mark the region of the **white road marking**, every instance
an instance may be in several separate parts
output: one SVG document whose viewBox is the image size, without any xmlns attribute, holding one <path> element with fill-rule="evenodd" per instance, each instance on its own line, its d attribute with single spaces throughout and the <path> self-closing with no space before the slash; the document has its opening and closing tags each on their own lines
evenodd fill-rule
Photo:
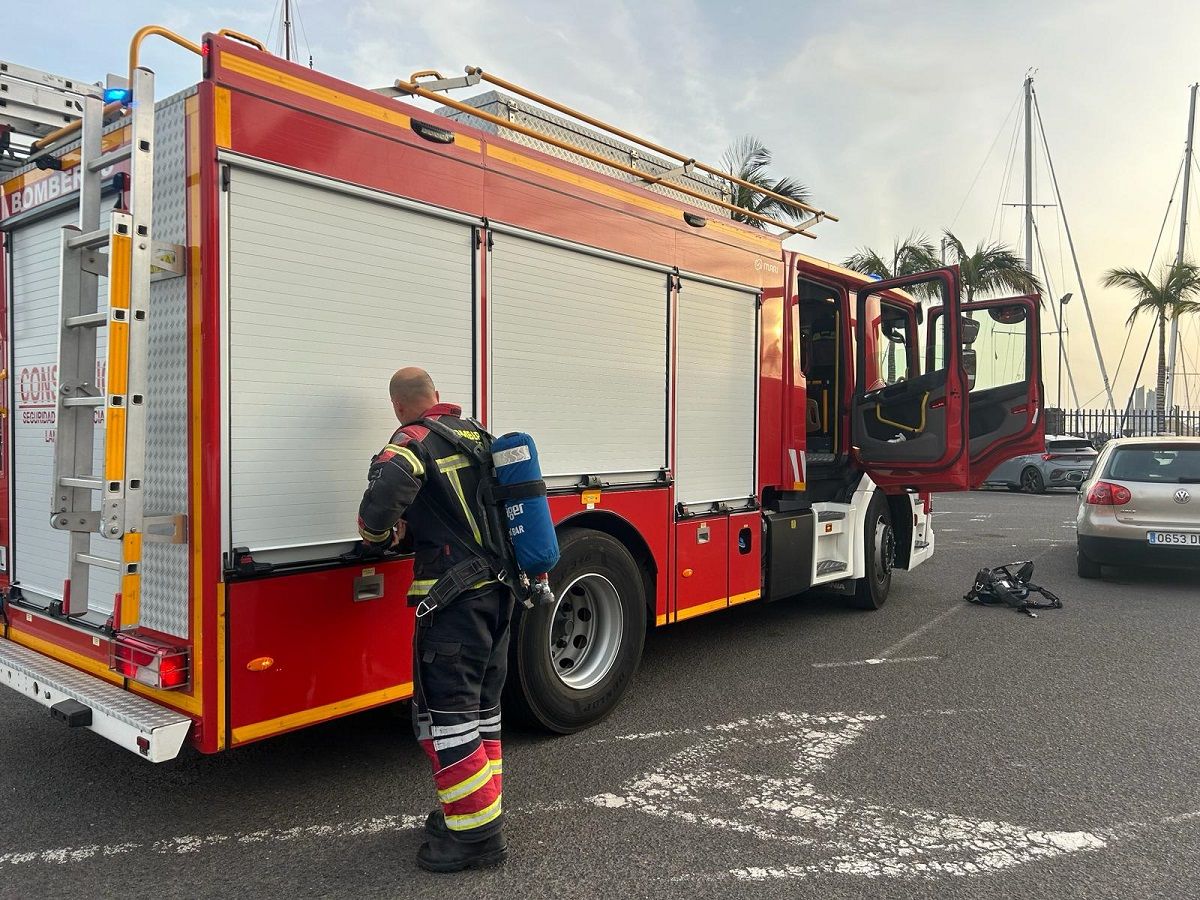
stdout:
<svg viewBox="0 0 1200 900">
<path fill-rule="evenodd" d="M 861 660 L 813 663 L 811 667 L 821 669 L 861 666 L 870 666 L 888 664 L 935 661 L 941 658 L 937 656 L 914 656 L 912 657 L 886 658 L 877 658 Z"/>
<path fill-rule="evenodd" d="M 216 845 L 248 845 L 285 843 L 307 838 L 352 838 L 393 831 L 409 830 L 423 827 L 425 816 L 387 815 L 348 822 L 307 825 L 284 829 L 271 829 L 229 834 L 181 835 L 150 842 L 130 842 L 0 854 L 0 867 L 32 863 L 56 864 L 77 863 L 92 859 L 135 853 L 153 853 L 165 855 L 195 853 Z"/>
<path fill-rule="evenodd" d="M 886 658 L 890 657 L 901 649 L 907 646 L 963 608 L 965 604 L 960 603 L 945 610 L 945 611 L 879 653 L 879 657 Z"/>
<path fill-rule="evenodd" d="M 620 794 L 604 793 L 588 799 L 597 807 L 633 811 L 675 821 L 749 835 L 765 842 L 805 847 L 809 863 L 781 866 L 748 866 L 721 872 L 684 876 L 681 880 L 751 880 L 792 879 L 830 873 L 877 877 L 977 876 L 1037 859 L 1105 848 L 1111 836 L 1084 831 L 1045 831 L 1003 822 L 973 819 L 926 810 L 901 810 L 821 791 L 813 781 L 840 752 L 854 743 L 883 716 L 864 714 L 811 715 L 780 713 L 747 722 L 730 723 L 727 734 L 712 735 L 667 759 L 658 769 L 629 781 Z M 765 774 L 782 763 L 786 764 L 783 775 Z"/>
<path fill-rule="evenodd" d="M 681 736 L 727 733 L 753 726 L 759 723 L 772 721 L 772 715 L 754 718 L 745 718 L 722 724 L 659 730 L 650 732 L 630 733 L 587 741 L 581 746 L 588 746 L 618 742 L 627 742 L 662 739 Z M 993 712 L 992 707 L 982 708 L 929 709 L 909 711 L 889 714 L 888 718 L 898 718 L 958 715 L 964 713 L 978 713 Z M 829 717 L 845 715 L 842 713 L 828 713 Z"/>
</svg>

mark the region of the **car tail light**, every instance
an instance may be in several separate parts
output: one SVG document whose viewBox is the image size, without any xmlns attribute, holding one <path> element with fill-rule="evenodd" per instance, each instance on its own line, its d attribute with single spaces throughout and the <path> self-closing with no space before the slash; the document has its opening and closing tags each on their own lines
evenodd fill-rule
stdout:
<svg viewBox="0 0 1200 900">
<path fill-rule="evenodd" d="M 1120 485 L 1099 481 L 1091 488 L 1085 502 L 1091 505 L 1099 505 L 1122 506 L 1129 503 L 1132 499 L 1132 494 L 1128 489 Z"/>
<path fill-rule="evenodd" d="M 1055 458 L 1055 455 L 1050 453 L 1043 453 L 1040 458 L 1044 461 L 1049 461 Z"/>
<path fill-rule="evenodd" d="M 119 634 L 114 637 L 111 647 L 110 668 L 122 676 L 154 688 L 166 690 L 187 687 L 190 679 L 189 648 L 170 645 L 142 636 Z"/>
</svg>

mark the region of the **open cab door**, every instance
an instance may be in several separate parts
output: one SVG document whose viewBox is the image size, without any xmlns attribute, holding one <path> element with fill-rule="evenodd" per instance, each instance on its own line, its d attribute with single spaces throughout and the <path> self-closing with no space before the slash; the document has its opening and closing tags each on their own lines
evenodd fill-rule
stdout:
<svg viewBox="0 0 1200 900">
<path fill-rule="evenodd" d="M 1017 456 L 1045 452 L 1045 421 L 1040 366 L 1040 299 L 1036 294 L 961 304 L 961 352 L 967 377 L 968 397 L 969 487 L 978 488 L 1000 463 Z M 945 310 L 939 307 L 929 311 L 927 367 L 937 366 L 945 353 L 944 330 Z"/>
<path fill-rule="evenodd" d="M 873 283 L 857 291 L 855 332 L 857 349 L 855 391 L 851 412 L 853 448 L 857 460 L 878 486 L 883 488 L 956 491 L 968 488 L 969 464 L 965 445 L 968 426 L 966 400 L 967 375 L 962 366 L 958 269 L 954 267 Z M 925 293 L 940 298 L 941 314 L 935 330 L 941 351 L 925 360 L 920 347 L 921 306 L 898 290 Z"/>
</svg>

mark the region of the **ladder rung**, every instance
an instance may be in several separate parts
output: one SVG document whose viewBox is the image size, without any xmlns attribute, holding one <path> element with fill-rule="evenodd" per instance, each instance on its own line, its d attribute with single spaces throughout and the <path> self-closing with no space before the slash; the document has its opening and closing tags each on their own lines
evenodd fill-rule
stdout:
<svg viewBox="0 0 1200 900">
<path fill-rule="evenodd" d="M 69 247 L 73 249 L 94 249 L 105 246 L 109 243 L 110 236 L 110 232 L 107 228 L 84 233 L 68 238 L 67 242 Z"/>
<path fill-rule="evenodd" d="M 118 561 L 89 554 L 80 553 L 75 556 L 76 561 L 85 565 L 91 565 L 116 571 L 120 570 L 121 566 Z"/>
<path fill-rule="evenodd" d="M 94 477 L 64 477 L 60 479 L 60 485 L 69 488 L 75 488 L 95 490 L 103 489 L 104 483 L 102 479 Z"/>
<path fill-rule="evenodd" d="M 105 396 L 86 396 L 84 397 L 71 397 L 63 400 L 64 407 L 90 407 L 94 408 L 104 406 L 106 401 Z"/>
<path fill-rule="evenodd" d="M 105 311 L 96 313 L 73 316 L 67 318 L 64 323 L 67 328 L 88 327 L 100 327 L 108 323 L 108 315 Z"/>
<path fill-rule="evenodd" d="M 116 164 L 131 158 L 132 152 L 132 146 L 128 144 L 125 146 L 101 155 L 89 163 L 89 170 L 93 172 L 98 172 L 105 168 Z"/>
</svg>

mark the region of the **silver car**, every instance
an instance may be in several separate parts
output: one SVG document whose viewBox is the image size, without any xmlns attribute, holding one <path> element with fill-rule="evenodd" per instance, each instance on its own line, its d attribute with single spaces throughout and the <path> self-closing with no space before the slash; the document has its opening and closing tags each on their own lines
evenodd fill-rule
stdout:
<svg viewBox="0 0 1200 900">
<path fill-rule="evenodd" d="M 1000 464 L 989 476 L 985 482 L 985 486 L 1003 486 L 1012 491 L 1040 494 L 1051 488 L 1067 487 L 1076 488 L 1088 477 L 1098 454 L 1087 439 L 1068 435 L 1046 435 L 1046 448 L 1043 453 L 1016 457 Z"/>
<path fill-rule="evenodd" d="M 1091 477 L 1081 486 L 1077 523 L 1077 573 L 1084 578 L 1100 578 L 1102 564 L 1200 568 L 1200 437 L 1168 437 L 1121 438 L 1109 442 L 1101 453 Z"/>
</svg>

